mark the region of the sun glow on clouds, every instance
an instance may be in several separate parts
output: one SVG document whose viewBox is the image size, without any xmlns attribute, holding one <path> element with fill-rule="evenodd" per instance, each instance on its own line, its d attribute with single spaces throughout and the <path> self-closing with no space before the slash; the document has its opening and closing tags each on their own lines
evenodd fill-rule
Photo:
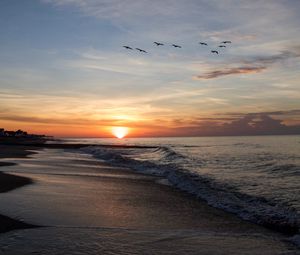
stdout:
<svg viewBox="0 0 300 255">
<path fill-rule="evenodd" d="M 7 56 L 0 59 L 0 128 L 16 130 L 23 129 L 32 133 L 73 137 L 125 137 L 129 130 L 121 127 L 130 127 L 129 131 L 130 137 L 147 136 L 191 135 L 191 130 L 200 129 L 205 125 L 210 129 L 210 121 L 222 125 L 221 115 L 233 112 L 233 117 L 227 122 L 234 121 L 235 112 L 246 113 L 300 109 L 299 72 L 300 58 L 299 35 L 300 19 L 297 11 L 300 7 L 300 1 L 194 0 L 187 1 L 167 0 L 138 1 L 134 0 L 39 0 L 37 1 L 20 1 L 22 8 L 16 8 L 14 3 L 1 5 L 3 13 L 17 13 L 8 17 L 9 24 L 22 24 L 24 9 L 29 10 L 33 20 L 44 20 L 33 26 L 26 26 L 24 32 L 30 36 L 20 36 L 21 51 L 16 51 L 11 36 L 6 36 L 5 47 L 0 47 L 0 55 Z M 223 49 L 218 56 L 211 54 L 210 49 L 218 46 L 221 40 L 232 40 L 232 44 Z M 147 50 L 150 54 L 140 54 L 137 50 L 128 51 L 121 46 L 126 45 L 140 47 Z M 288 123 L 298 122 L 298 116 L 287 115 L 280 117 Z M 15 35 L 15 26 L 3 26 L 4 34 Z M 158 48 L 152 43 L 157 39 L 166 44 Z M 170 43 L 178 43 L 184 47 L 180 50 L 173 48 Z M 202 40 L 208 43 L 209 49 L 198 44 Z M 41 39 L 39 31 L 45 31 L 45 35 Z M 28 64 L 27 58 L 34 59 Z M 37 43 L 43 47 L 34 47 Z M 48 14 L 45 20 L 44 12 Z"/>
<path fill-rule="evenodd" d="M 121 139 L 126 136 L 129 132 L 129 128 L 125 127 L 113 127 L 112 130 L 113 135 L 118 138 Z"/>
</svg>

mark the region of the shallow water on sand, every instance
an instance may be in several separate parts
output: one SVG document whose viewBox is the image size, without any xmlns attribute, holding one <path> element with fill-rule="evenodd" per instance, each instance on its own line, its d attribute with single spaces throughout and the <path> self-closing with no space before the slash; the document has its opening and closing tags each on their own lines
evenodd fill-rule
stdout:
<svg viewBox="0 0 300 255">
<path fill-rule="evenodd" d="M 180 230 L 170 231 L 149 231 L 117 229 L 60 228 L 42 228 L 44 229 L 27 230 L 8 233 L 0 237 L 0 242 L 2 254 L 10 255 L 21 254 L 91 254 L 108 254 L 112 255 L 127 254 L 201 254 L 206 255 L 217 254 L 264 254 L 268 255 L 285 254 L 298 254 L 294 249 L 288 248 L 283 244 L 279 244 L 267 237 L 259 234 L 247 235 L 229 235 L 222 233 L 195 231 Z"/>
<path fill-rule="evenodd" d="M 266 254 L 297 254 L 298 250 L 295 246 L 285 241 L 286 237 L 249 223 L 244 222 L 232 216 L 197 201 L 175 190 L 170 186 L 154 184 L 159 178 L 136 173 L 124 168 L 118 168 L 109 166 L 87 154 L 75 152 L 51 149 L 42 151 L 26 159 L 14 159 L 19 165 L 1 168 L 5 171 L 30 177 L 34 179 L 35 183 L 0 195 L 0 213 L 32 223 L 49 227 L 13 231 L 0 236 L 0 254 L 7 254 L 261 254 L 262 250 Z"/>
<path fill-rule="evenodd" d="M 114 165 L 129 167 L 143 173 L 147 173 L 164 177 L 173 185 L 206 200 L 211 205 L 236 214 L 245 219 L 291 233 L 296 233 L 300 226 L 300 136 L 261 136 L 257 137 L 226 137 L 168 138 L 128 139 L 124 140 L 102 139 L 76 140 L 76 142 L 87 142 L 97 144 L 107 144 L 122 145 L 118 147 L 93 146 L 83 150 L 92 154 L 96 157 Z M 71 139 L 66 142 L 75 142 Z"/>
</svg>

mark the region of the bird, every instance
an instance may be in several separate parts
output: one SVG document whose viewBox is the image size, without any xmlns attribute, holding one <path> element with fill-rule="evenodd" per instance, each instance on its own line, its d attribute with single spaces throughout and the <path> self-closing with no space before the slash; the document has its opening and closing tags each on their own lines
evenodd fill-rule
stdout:
<svg viewBox="0 0 300 255">
<path fill-rule="evenodd" d="M 125 48 L 130 50 L 134 50 L 130 47 L 128 46 L 122 46 Z"/>
<path fill-rule="evenodd" d="M 181 46 L 174 44 L 172 44 L 173 47 L 178 48 L 183 48 Z"/>
<path fill-rule="evenodd" d="M 156 44 L 158 46 L 163 46 L 164 44 L 163 43 L 155 42 L 153 43 Z"/>
<path fill-rule="evenodd" d="M 212 50 L 211 53 L 215 53 L 218 54 L 219 52 L 215 50 Z"/>
<path fill-rule="evenodd" d="M 221 42 L 224 44 L 233 43 L 231 41 L 225 41 Z"/>
<path fill-rule="evenodd" d="M 223 48 L 227 47 L 224 45 L 219 45 L 218 47 Z"/>
<path fill-rule="evenodd" d="M 139 51 L 141 52 L 146 53 L 147 53 L 145 50 L 138 48 L 135 49 Z"/>
<path fill-rule="evenodd" d="M 208 44 L 204 42 L 199 42 L 199 44 L 203 45 L 208 46 Z"/>
</svg>

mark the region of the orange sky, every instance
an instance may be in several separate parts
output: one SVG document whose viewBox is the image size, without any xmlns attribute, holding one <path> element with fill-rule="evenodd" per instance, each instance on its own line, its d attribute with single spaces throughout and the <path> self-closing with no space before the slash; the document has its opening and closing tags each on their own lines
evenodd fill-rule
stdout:
<svg viewBox="0 0 300 255">
<path fill-rule="evenodd" d="M 112 136 L 111 129 L 116 126 L 125 126 L 130 128 L 129 136 L 175 136 L 231 134 L 230 128 L 240 134 L 254 118 L 261 118 L 263 123 L 256 126 L 258 132 L 276 132 L 289 133 L 293 130 L 283 125 L 300 125 L 300 91 L 299 87 L 300 73 L 300 36 L 299 1 L 261 1 L 259 5 L 250 1 L 239 1 L 238 5 L 229 1 L 220 1 L 216 5 L 206 0 L 191 0 L 188 5 L 184 1 L 174 0 L 171 5 L 166 1 L 153 0 L 151 5 L 145 6 L 144 2 L 130 0 L 130 6 L 123 1 L 85 1 L 53 0 L 9 2 L 1 6 L 0 15 L 1 46 L 0 51 L 0 127 L 10 130 L 22 129 L 34 133 L 65 137 L 101 137 Z M 164 45 L 156 46 L 153 41 L 161 41 Z M 147 53 L 139 52 L 136 48 L 146 49 Z M 232 44 L 223 44 L 224 40 L 231 40 Z M 174 48 L 171 44 L 178 44 L 183 48 Z M 132 46 L 132 50 L 124 49 L 124 45 Z M 217 50 L 220 54 L 213 54 L 210 50 Z M 198 43 L 206 41 L 207 47 Z M 255 132 L 250 129 L 246 132 Z"/>
</svg>

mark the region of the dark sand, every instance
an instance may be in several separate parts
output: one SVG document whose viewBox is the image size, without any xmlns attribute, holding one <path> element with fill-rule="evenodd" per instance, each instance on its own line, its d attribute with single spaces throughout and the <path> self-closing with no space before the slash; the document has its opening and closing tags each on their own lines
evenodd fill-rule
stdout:
<svg viewBox="0 0 300 255">
<path fill-rule="evenodd" d="M 8 144 L 10 145 L 2 144 L 1 143 L 1 138 L 0 141 L 0 161 L 2 157 L 3 158 L 23 158 L 28 156 L 32 154 L 34 154 L 34 152 L 29 150 L 33 150 L 37 149 L 37 148 L 33 146 L 20 145 L 16 145 Z"/>
<path fill-rule="evenodd" d="M 16 188 L 21 187 L 25 185 L 33 183 L 31 182 L 33 181 L 29 178 L 24 177 L 20 176 L 17 176 L 1 172 L 0 173 L 0 193 L 5 192 L 7 192 Z M 3 165 L 0 161 L 0 166 L 4 166 Z M 6 165 L 10 165 L 12 164 L 8 164 Z"/>
<path fill-rule="evenodd" d="M 247 250 L 246 245 L 254 255 L 256 251 L 265 250 L 265 254 L 277 254 L 290 249 L 294 251 L 295 247 L 280 240 L 285 236 L 260 226 L 242 220 L 231 214 L 209 206 L 205 201 L 199 201 L 194 197 L 184 193 L 171 186 L 157 184 L 162 179 L 155 177 L 136 173 L 129 169 L 111 167 L 98 161 L 81 159 L 64 159 L 60 162 L 49 159 L 46 152 L 44 169 L 46 178 L 41 175 L 21 174 L 28 177 L 16 176 L 2 173 L 0 177 L 4 176 L 3 186 L 6 191 L 14 187 L 16 188 L 29 183 L 33 179 L 37 178 L 38 183 L 35 190 L 39 190 L 38 185 L 54 185 L 56 197 L 52 197 L 48 205 L 48 199 L 41 188 L 39 196 L 44 196 L 45 206 L 32 214 L 43 215 L 43 210 L 51 215 L 55 215 L 60 204 L 67 204 L 63 210 L 64 217 L 59 216 L 54 222 L 63 217 L 63 222 L 54 225 L 58 230 L 60 225 L 72 227 L 77 226 L 103 227 L 119 229 L 118 234 L 122 234 L 122 230 L 159 231 L 196 231 L 191 233 L 214 233 L 209 235 L 188 234 L 187 239 L 181 237 L 178 241 L 178 249 L 187 246 L 200 242 L 199 245 L 217 251 L 219 247 L 225 249 L 221 254 L 226 254 L 225 250 L 229 251 L 240 249 L 242 253 L 237 252 L 233 254 L 242 254 Z M 43 145 L 36 146 L 28 145 L 0 145 L 0 158 L 8 158 L 25 157 L 33 153 L 27 150 L 35 150 Z M 27 228 L 33 226 L 2 216 L 0 218 L 1 232 L 19 228 Z M 63 151 L 57 149 L 75 149 L 87 145 L 51 145 L 45 150 L 57 151 L 58 155 L 63 155 Z M 83 165 L 85 170 L 95 171 L 98 176 L 77 176 L 76 167 L 80 169 Z M 177 243 L 167 237 L 163 242 L 171 247 Z M 53 174 L 47 175 L 47 167 L 55 168 L 58 175 Z M 82 199 L 82 205 L 78 204 L 73 205 L 74 197 Z M 221 240 L 216 240 L 217 233 L 221 233 Z M 40 223 L 44 225 L 52 226 L 51 222 Z M 41 228 L 47 231 L 52 232 L 51 228 Z M 14 178 L 13 184 L 9 183 L 10 178 Z M 75 175 L 61 175 L 65 172 Z M 74 209 L 79 205 L 81 210 Z M 62 193 L 58 193 L 61 187 Z M 248 238 L 248 234 L 254 238 Z M 142 240 L 142 236 L 136 240 Z M 36 156 L 41 157 L 42 153 Z M 194 238 L 198 238 L 196 243 Z M 58 242 L 54 238 L 54 243 Z M 38 225 L 40 222 L 34 222 Z"/>
<path fill-rule="evenodd" d="M 202 201 L 171 186 L 158 184 L 161 178 L 140 174 L 128 169 L 114 167 L 110 167 L 105 164 L 94 161 L 70 162 L 71 163 L 89 165 L 93 166 L 98 163 L 97 173 L 99 177 L 90 177 L 98 183 L 97 188 L 97 204 L 100 200 L 101 208 L 96 209 L 103 219 L 100 226 L 111 227 L 140 228 L 145 229 L 198 229 L 212 231 L 228 231 L 237 232 L 250 231 L 266 232 L 270 231 L 264 228 L 237 218 L 236 216 L 210 206 L 204 201 Z M 59 149 L 76 149 L 87 145 L 80 144 L 74 145 L 59 144 L 45 145 L 41 144 L 37 146 L 30 144 L 26 145 L 0 145 L 0 158 L 24 158 L 36 152 L 32 151 L 44 147 L 56 150 Z M 0 172 L 0 192 L 6 192 L 19 187 L 33 183 L 31 178 Z M 65 165 L 62 169 L 56 162 L 48 162 L 56 167 L 58 172 L 68 171 L 72 172 L 74 167 Z M 5 166 L 14 165 L 14 163 L 4 162 L 0 162 L 1 169 L 5 171 Z M 81 190 L 78 190 L 76 186 L 72 192 L 80 194 Z M 92 204 L 90 210 L 94 209 Z M 84 178 L 74 176 L 74 178 Z"/>
<path fill-rule="evenodd" d="M 32 183 L 31 179 L 26 177 L 18 176 L 0 172 L 0 193 L 6 192 L 23 186 Z M 2 157 L 3 158 L 16 158 L 25 157 L 34 153 L 27 150 L 25 150 L 30 148 L 22 146 L 4 145 L 0 145 L 0 161 Z M 10 218 L 6 216 L 0 215 L 0 233 L 6 232 L 11 230 L 25 228 L 31 228 L 36 226 L 29 224 L 16 220 Z M 4 166 L 10 166 L 15 165 L 14 163 L 4 162 L 0 162 L 0 171 L 5 169 Z"/>
</svg>

